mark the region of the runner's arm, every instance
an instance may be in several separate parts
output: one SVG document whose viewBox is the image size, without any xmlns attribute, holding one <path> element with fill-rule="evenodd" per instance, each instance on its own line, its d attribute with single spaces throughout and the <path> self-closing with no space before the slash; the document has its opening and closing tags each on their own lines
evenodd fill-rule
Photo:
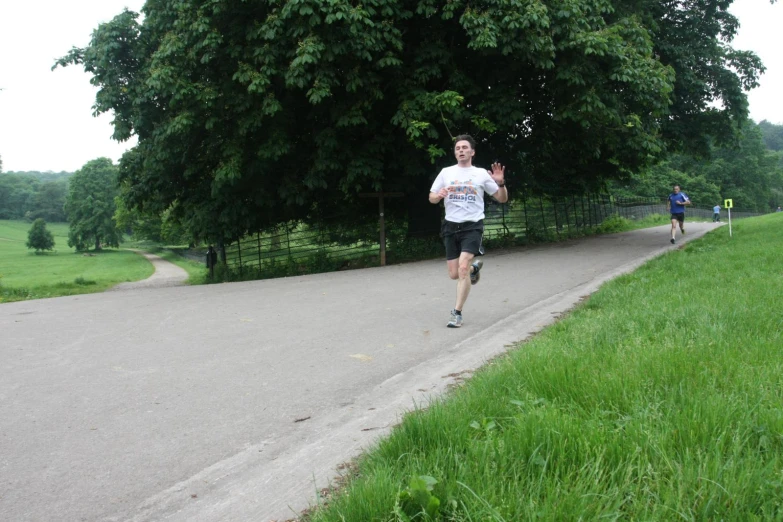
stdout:
<svg viewBox="0 0 783 522">
<path fill-rule="evenodd" d="M 439 202 L 447 197 L 448 193 L 447 188 L 442 188 L 437 192 L 429 192 L 429 199 L 430 203 L 435 204 L 439 203 Z"/>
<path fill-rule="evenodd" d="M 448 191 L 445 184 L 443 180 L 443 171 L 441 171 L 433 183 L 430 190 L 429 195 L 429 201 L 433 204 L 437 204 L 448 196 Z"/>
<path fill-rule="evenodd" d="M 508 193 L 507 189 L 504 184 L 504 186 L 499 186 L 499 190 L 492 194 L 493 198 L 500 203 L 506 203 L 508 200 Z"/>
</svg>

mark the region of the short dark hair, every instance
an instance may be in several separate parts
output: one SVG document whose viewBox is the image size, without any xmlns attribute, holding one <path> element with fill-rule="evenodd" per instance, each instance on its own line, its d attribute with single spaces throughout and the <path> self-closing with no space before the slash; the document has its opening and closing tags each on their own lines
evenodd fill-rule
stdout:
<svg viewBox="0 0 783 522">
<path fill-rule="evenodd" d="M 458 135 L 455 139 L 455 144 L 460 141 L 466 141 L 470 144 L 471 148 L 471 149 L 475 150 L 475 142 L 471 135 L 463 134 L 462 135 Z"/>
</svg>

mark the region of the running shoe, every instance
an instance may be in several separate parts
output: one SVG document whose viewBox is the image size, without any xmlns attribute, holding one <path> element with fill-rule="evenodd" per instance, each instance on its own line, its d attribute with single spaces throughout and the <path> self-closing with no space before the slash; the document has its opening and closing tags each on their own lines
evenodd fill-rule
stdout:
<svg viewBox="0 0 783 522">
<path fill-rule="evenodd" d="M 480 260 L 476 260 L 471 266 L 474 268 L 470 274 L 470 279 L 472 286 L 478 283 L 480 279 L 480 271 L 483 265 L 483 260 L 479 259 Z"/>
</svg>

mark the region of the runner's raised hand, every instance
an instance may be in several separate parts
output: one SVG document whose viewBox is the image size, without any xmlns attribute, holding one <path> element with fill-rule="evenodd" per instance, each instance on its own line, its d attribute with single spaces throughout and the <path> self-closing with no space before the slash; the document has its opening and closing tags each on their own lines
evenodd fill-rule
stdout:
<svg viewBox="0 0 783 522">
<path fill-rule="evenodd" d="M 492 164 L 492 169 L 487 171 L 492 178 L 495 182 L 502 185 L 504 182 L 505 170 L 505 166 L 501 165 L 498 161 Z"/>
</svg>

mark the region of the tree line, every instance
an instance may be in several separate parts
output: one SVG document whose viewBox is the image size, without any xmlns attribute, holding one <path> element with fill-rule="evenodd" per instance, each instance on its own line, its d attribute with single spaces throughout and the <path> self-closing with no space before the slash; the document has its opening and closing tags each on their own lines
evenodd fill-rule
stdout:
<svg viewBox="0 0 783 522">
<path fill-rule="evenodd" d="M 67 172 L 45 172 L 30 171 L 26 172 L 6 172 L 0 173 L 0 219 L 23 220 L 33 221 L 38 218 L 42 218 L 49 222 L 66 222 L 67 218 L 64 208 L 65 201 L 68 189 L 68 180 L 73 173 Z"/>
<path fill-rule="evenodd" d="M 759 124 L 759 128 L 762 134 L 764 142 L 767 148 L 774 151 L 783 151 L 783 125 L 778 124 L 774 124 L 766 120 L 762 120 Z"/>
<path fill-rule="evenodd" d="M 314 220 L 328 213 L 373 218 L 377 210 L 360 202 L 362 192 L 399 191 L 406 196 L 388 204 L 387 214 L 402 213 L 410 220 L 436 224 L 440 209 L 425 202 L 431 180 L 443 165 L 451 163 L 452 136 L 467 131 L 478 139 L 477 165 L 502 159 L 511 191 L 559 196 L 609 187 L 639 195 L 667 194 L 673 179 L 706 202 L 731 194 L 737 205 L 762 211 L 780 197 L 780 158 L 766 149 L 779 150 L 776 124 L 749 122 L 746 91 L 756 86 L 764 67 L 756 54 L 731 47 L 739 22 L 729 11 L 732 0 L 597 0 L 493 1 L 379 0 L 367 5 L 341 0 L 294 0 L 248 4 L 224 0 L 183 0 L 176 4 L 148 1 L 143 8 L 144 20 L 128 9 L 94 31 L 89 46 L 73 49 L 54 66 L 82 65 L 98 89 L 95 111 L 114 113 L 114 138 L 121 141 L 135 135 L 139 143 L 125 154 L 118 165 L 114 221 L 150 237 L 181 237 L 227 241 L 290 220 Z"/>
<path fill-rule="evenodd" d="M 115 217 L 119 192 L 117 167 L 109 158 L 98 158 L 87 163 L 75 173 L 62 172 L 58 173 L 33 171 L 25 172 L 0 172 L 0 219 L 28 220 L 34 222 L 29 234 L 27 246 L 37 252 L 54 249 L 54 239 L 45 226 L 47 222 L 69 222 L 68 246 L 80 251 L 93 247 L 98 250 L 104 246 L 118 247 L 122 236 Z"/>
<path fill-rule="evenodd" d="M 765 120 L 758 124 L 749 119 L 739 130 L 737 143 L 729 145 L 710 144 L 708 154 L 704 156 L 684 153 L 672 153 L 659 163 L 644 170 L 634 173 L 625 180 L 609 183 L 609 191 L 615 196 L 666 196 L 674 184 L 679 184 L 696 205 L 709 207 L 723 204 L 724 199 L 731 198 L 736 208 L 756 212 L 768 212 L 783 204 L 783 147 L 774 148 L 777 137 L 783 138 L 783 125 L 772 124 Z"/>
<path fill-rule="evenodd" d="M 147 1 L 140 14 L 127 10 L 95 29 L 88 47 L 73 49 L 54 66 L 83 66 L 98 89 L 94 111 L 114 113 L 114 139 L 138 138 L 138 144 L 120 160 L 121 198 L 126 209 L 152 221 L 162 216 L 200 238 L 229 240 L 293 219 L 306 221 L 330 212 L 373 217 L 376 209 L 360 203 L 360 194 L 385 190 L 405 193 L 386 212 L 404 212 L 409 220 L 438 221 L 438 207 L 427 205 L 425 196 L 433 177 L 451 158 L 452 136 L 466 132 L 478 138 L 477 165 L 503 159 L 510 190 L 558 195 L 598 189 L 611 182 L 631 184 L 639 173 L 648 173 L 681 154 L 698 159 L 740 143 L 748 112 L 745 91 L 756 86 L 764 67 L 756 54 L 731 47 L 739 22 L 729 11 L 732 0 L 590 0 L 496 1 L 378 0 L 368 4 L 339 0 L 298 0 L 246 3 L 223 0 L 182 0 L 176 3 Z M 749 204 L 760 199 L 755 188 L 742 186 Z"/>
</svg>

